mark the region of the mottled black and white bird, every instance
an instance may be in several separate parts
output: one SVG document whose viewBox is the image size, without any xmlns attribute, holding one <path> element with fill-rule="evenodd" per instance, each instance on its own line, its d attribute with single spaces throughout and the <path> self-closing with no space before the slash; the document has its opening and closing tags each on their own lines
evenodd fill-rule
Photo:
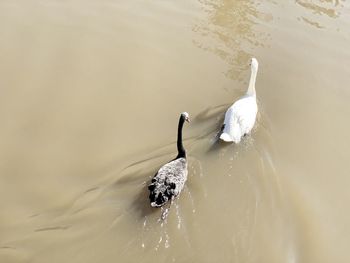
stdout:
<svg viewBox="0 0 350 263">
<path fill-rule="evenodd" d="M 189 114 L 187 112 L 183 112 L 180 116 L 178 127 L 177 144 L 178 154 L 176 158 L 162 166 L 159 170 L 154 176 L 148 188 L 150 192 L 149 198 L 152 207 L 160 207 L 164 205 L 169 201 L 172 200 L 179 195 L 182 190 L 187 179 L 188 170 L 187 169 L 187 165 L 186 152 L 183 146 L 182 137 L 182 131 L 183 125 L 185 121 L 190 122 L 189 118 Z"/>
</svg>

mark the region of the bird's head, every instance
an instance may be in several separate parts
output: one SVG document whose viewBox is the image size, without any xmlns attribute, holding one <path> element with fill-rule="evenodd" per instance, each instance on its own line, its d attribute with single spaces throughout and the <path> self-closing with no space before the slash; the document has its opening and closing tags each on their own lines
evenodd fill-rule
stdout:
<svg viewBox="0 0 350 263">
<path fill-rule="evenodd" d="M 256 58 L 252 58 L 250 62 L 251 69 L 253 69 L 257 70 L 258 68 L 258 62 Z"/>
<path fill-rule="evenodd" d="M 189 114 L 187 112 L 183 112 L 182 114 L 181 112 L 181 116 L 185 121 L 190 122 Z"/>
</svg>

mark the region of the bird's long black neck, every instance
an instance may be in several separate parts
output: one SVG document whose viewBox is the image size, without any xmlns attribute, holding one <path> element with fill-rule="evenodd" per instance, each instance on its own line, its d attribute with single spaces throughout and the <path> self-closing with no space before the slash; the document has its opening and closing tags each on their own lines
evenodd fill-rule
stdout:
<svg viewBox="0 0 350 263">
<path fill-rule="evenodd" d="M 177 143 L 178 154 L 176 158 L 176 159 L 181 158 L 186 158 L 186 152 L 183 146 L 182 139 L 182 130 L 185 119 L 182 115 L 179 120 L 178 128 L 178 132 Z"/>
</svg>

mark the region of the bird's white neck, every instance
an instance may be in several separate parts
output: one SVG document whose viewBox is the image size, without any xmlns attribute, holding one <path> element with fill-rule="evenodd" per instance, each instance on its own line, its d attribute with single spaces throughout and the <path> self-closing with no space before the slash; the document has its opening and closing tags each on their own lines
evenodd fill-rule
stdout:
<svg viewBox="0 0 350 263">
<path fill-rule="evenodd" d="M 246 94 L 250 96 L 255 96 L 256 92 L 255 89 L 255 85 L 257 73 L 257 68 L 253 67 L 251 69 L 251 73 L 248 89 Z"/>
</svg>

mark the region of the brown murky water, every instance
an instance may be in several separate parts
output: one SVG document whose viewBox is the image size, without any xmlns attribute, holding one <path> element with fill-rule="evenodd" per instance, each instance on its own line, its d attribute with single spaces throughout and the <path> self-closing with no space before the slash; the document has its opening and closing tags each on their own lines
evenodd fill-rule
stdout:
<svg viewBox="0 0 350 263">
<path fill-rule="evenodd" d="M 2 0 L 0 7 L 0 262 L 264 262 L 268 263 L 321 262 L 350 262 L 350 209 L 349 126 L 350 104 L 350 1 L 334 0 L 304 0 L 290 1 L 228 0 L 130 1 L 93 0 L 39 1 Z M 184 130 L 190 166 L 187 186 L 173 207 L 166 222 L 158 222 L 160 211 L 149 207 L 145 185 L 160 166 L 176 154 L 175 142 L 178 114 L 188 110 L 193 120 Z M 253 55 L 260 61 L 257 83 L 259 114 L 254 133 L 239 145 L 216 145 L 215 138 L 227 107 L 245 91 L 249 75 L 248 61 Z"/>
</svg>

